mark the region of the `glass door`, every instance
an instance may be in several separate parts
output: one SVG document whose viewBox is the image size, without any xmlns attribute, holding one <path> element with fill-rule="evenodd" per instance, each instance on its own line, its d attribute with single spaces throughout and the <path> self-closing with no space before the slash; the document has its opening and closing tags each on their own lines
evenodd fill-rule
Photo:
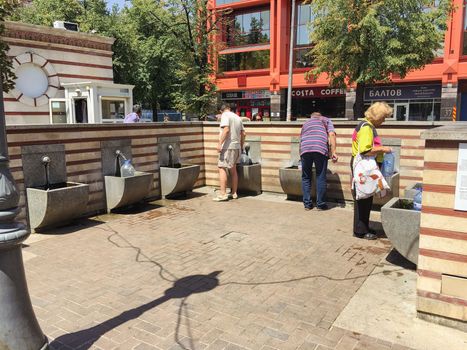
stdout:
<svg viewBox="0 0 467 350">
<path fill-rule="evenodd" d="M 394 116 L 396 120 L 401 121 L 407 121 L 408 119 L 409 107 L 409 103 L 395 103 L 394 108 Z"/>
</svg>

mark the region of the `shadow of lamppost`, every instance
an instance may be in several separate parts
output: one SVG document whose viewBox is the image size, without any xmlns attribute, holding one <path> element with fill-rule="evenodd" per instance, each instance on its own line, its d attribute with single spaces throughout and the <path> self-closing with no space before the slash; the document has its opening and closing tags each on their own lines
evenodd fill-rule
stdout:
<svg viewBox="0 0 467 350">
<path fill-rule="evenodd" d="M 44 350 L 48 348 L 47 339 L 43 333 L 35 316 L 28 291 L 22 256 L 21 243 L 25 241 L 30 233 L 24 225 L 14 220 L 19 211 L 18 205 L 19 199 L 18 189 L 9 169 L 8 144 L 7 146 L 3 96 L 0 96 L 0 349 L 17 350 Z M 1 74 L 0 73 L 0 94 L 4 93 Z"/>
<path fill-rule="evenodd" d="M 182 299 L 180 307 L 184 306 L 186 298 L 193 294 L 211 291 L 219 285 L 219 281 L 217 277 L 222 271 L 215 271 L 206 275 L 192 275 L 184 277 L 175 281 L 172 287 L 166 290 L 163 296 L 131 310 L 127 310 L 116 316 L 95 326 L 79 331 L 61 336 L 52 341 L 50 345 L 51 349 L 60 348 L 67 346 L 76 349 L 84 350 L 90 349 L 97 340 L 106 333 L 115 328 L 131 320 L 138 318 L 144 313 L 172 299 Z M 176 341 L 182 348 L 186 348 L 180 342 L 177 334 L 180 321 L 180 311 L 177 324 Z M 191 345 L 191 349 L 195 348 Z"/>
</svg>

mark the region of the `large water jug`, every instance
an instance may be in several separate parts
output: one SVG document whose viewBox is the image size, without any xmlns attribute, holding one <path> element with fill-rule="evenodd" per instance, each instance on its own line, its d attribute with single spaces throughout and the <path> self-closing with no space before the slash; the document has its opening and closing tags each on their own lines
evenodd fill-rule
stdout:
<svg viewBox="0 0 467 350">
<path fill-rule="evenodd" d="M 135 174 L 135 170 L 131 163 L 132 162 L 128 159 L 126 160 L 125 160 L 123 165 L 121 167 L 121 177 L 127 177 L 134 176 Z"/>
<path fill-rule="evenodd" d="M 252 160 L 251 159 L 246 153 L 242 153 L 239 160 L 239 164 L 242 165 L 250 165 L 252 164 Z"/>
<path fill-rule="evenodd" d="M 386 178 L 390 178 L 394 173 L 394 166 L 395 158 L 393 153 L 392 152 L 390 153 L 386 153 L 384 156 L 382 168 L 382 175 Z"/>
<path fill-rule="evenodd" d="M 416 194 L 414 198 L 413 205 L 413 209 L 417 211 L 421 211 L 422 207 L 422 192 L 424 192 L 420 189 Z"/>
</svg>

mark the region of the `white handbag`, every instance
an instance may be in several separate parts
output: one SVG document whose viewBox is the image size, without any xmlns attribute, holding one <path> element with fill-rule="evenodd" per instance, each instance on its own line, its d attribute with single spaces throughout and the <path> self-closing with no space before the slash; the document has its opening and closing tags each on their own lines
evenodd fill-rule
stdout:
<svg viewBox="0 0 467 350">
<path fill-rule="evenodd" d="M 381 197 L 385 196 L 390 187 L 381 172 L 376 161 L 374 156 L 366 156 L 359 153 L 354 158 L 352 166 L 353 170 L 352 189 L 355 189 L 355 195 L 357 200 L 368 198 L 374 195 L 378 195 Z M 358 141 L 357 143 L 357 148 L 359 152 Z"/>
</svg>

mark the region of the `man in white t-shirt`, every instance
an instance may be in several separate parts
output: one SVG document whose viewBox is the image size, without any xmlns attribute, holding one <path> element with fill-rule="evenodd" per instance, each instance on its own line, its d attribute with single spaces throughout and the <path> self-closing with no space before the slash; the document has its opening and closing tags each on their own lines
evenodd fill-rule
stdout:
<svg viewBox="0 0 467 350">
<path fill-rule="evenodd" d="M 220 185 L 220 193 L 212 200 L 217 201 L 227 201 L 229 198 L 226 192 L 227 182 L 227 169 L 230 172 L 232 184 L 231 190 L 232 198 L 237 199 L 238 176 L 236 166 L 236 164 L 239 158 L 244 145 L 245 135 L 243 124 L 240 117 L 231 111 L 229 105 L 223 105 L 221 108 L 220 131 L 219 142 L 217 148 L 219 155 L 218 165 Z"/>
</svg>

